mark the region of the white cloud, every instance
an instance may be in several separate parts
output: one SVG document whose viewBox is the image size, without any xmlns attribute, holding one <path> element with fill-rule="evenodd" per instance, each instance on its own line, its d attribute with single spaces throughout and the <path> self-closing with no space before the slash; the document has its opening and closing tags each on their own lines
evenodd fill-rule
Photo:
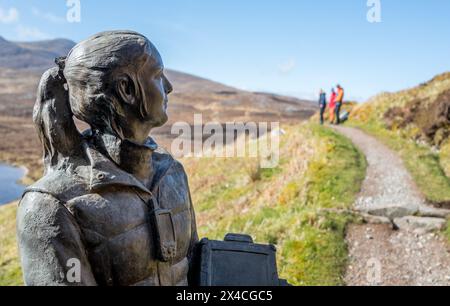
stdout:
<svg viewBox="0 0 450 306">
<path fill-rule="evenodd" d="M 38 8 L 34 7 L 32 9 L 32 14 L 37 17 L 45 20 L 52 23 L 59 24 L 66 22 L 66 19 L 62 17 L 54 15 L 54 14 L 47 12 L 41 12 Z"/>
<path fill-rule="evenodd" d="M 37 28 L 35 27 L 29 27 L 21 25 L 18 25 L 16 29 L 17 36 L 18 40 L 26 41 L 29 40 L 41 40 L 48 39 L 49 35 L 45 33 L 44 33 Z"/>
<path fill-rule="evenodd" d="M 16 22 L 19 20 L 19 13 L 17 9 L 13 7 L 7 10 L 0 7 L 0 23 L 8 24 Z"/>
<path fill-rule="evenodd" d="M 282 74 L 286 75 L 292 72 L 297 66 L 297 61 L 293 58 L 291 58 L 286 61 L 278 66 L 278 71 Z"/>
</svg>

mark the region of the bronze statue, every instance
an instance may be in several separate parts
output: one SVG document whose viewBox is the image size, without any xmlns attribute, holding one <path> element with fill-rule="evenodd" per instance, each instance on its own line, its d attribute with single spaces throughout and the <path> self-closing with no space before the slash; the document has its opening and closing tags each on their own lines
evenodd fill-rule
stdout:
<svg viewBox="0 0 450 306">
<path fill-rule="evenodd" d="M 278 279 L 275 256 L 275 246 L 255 245 L 250 236 L 230 234 L 222 241 L 198 240 L 194 212 L 186 174 L 182 166 L 148 136 L 151 130 L 166 123 L 168 96 L 173 88 L 165 76 L 161 56 L 149 40 L 138 33 L 127 31 L 113 31 L 100 33 L 76 45 L 67 56 L 56 60 L 57 66 L 44 73 L 39 86 L 34 112 L 34 119 L 44 150 L 45 176 L 26 190 L 19 206 L 17 218 L 17 231 L 23 271 L 26 285 L 128 286 L 133 285 L 151 286 L 278 285 L 287 283 Z M 90 129 L 81 134 L 75 125 L 73 116 L 88 124 Z"/>
<path fill-rule="evenodd" d="M 98 34 L 76 45 L 66 57 L 57 60 L 58 67 L 50 69 L 44 74 L 39 86 L 34 118 L 44 149 L 45 176 L 26 190 L 19 207 L 17 228 L 25 285 L 188 285 L 188 275 L 197 238 L 194 212 L 191 201 L 187 177 L 182 166 L 148 136 L 151 130 L 167 122 L 167 96 L 172 92 L 172 86 L 165 76 L 163 63 L 157 50 L 146 37 L 132 31 L 112 31 Z M 74 260 L 80 264 L 81 278 L 75 282 L 66 277 Z M 73 116 L 86 123 L 92 128 L 81 134 L 75 126 Z"/>
</svg>

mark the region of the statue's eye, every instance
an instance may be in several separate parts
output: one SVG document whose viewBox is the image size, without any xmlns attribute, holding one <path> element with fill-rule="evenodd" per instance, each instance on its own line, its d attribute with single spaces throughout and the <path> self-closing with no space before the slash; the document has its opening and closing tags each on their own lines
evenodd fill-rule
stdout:
<svg viewBox="0 0 450 306">
<path fill-rule="evenodd" d="M 164 69 L 162 68 L 158 68 L 160 69 L 157 69 L 155 73 L 155 77 L 159 78 L 160 77 L 164 74 L 163 73 Z"/>
</svg>

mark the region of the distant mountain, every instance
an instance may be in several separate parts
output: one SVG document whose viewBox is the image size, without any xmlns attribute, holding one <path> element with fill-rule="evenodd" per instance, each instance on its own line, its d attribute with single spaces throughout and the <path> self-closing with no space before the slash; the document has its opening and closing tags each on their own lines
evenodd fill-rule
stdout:
<svg viewBox="0 0 450 306">
<path fill-rule="evenodd" d="M 172 70 L 167 70 L 166 74 L 174 86 L 174 92 L 170 95 L 169 110 L 171 123 L 179 121 L 192 122 L 195 114 L 202 114 L 205 121 L 227 122 L 232 121 L 278 121 L 282 122 L 303 120 L 313 115 L 316 111 L 316 104 L 309 101 L 267 93 L 255 93 L 241 90 L 203 78 Z M 33 42 L 11 42 L 0 37 L 0 67 L 5 68 L 0 70 L 0 110 L 11 116 L 30 117 L 34 102 L 36 90 L 40 77 L 45 70 L 54 66 L 54 58 L 68 54 L 75 44 L 72 40 L 61 39 Z M 170 123 L 166 128 L 170 127 Z"/>
<path fill-rule="evenodd" d="M 172 70 L 167 70 L 166 73 L 169 80 L 174 84 L 174 91 L 170 98 L 169 106 L 170 118 L 172 122 L 179 121 L 191 122 L 193 118 L 193 114 L 202 114 L 205 121 L 229 122 L 236 121 L 242 122 L 251 121 L 278 121 L 282 122 L 303 120 L 310 117 L 317 111 L 316 104 L 310 101 L 268 93 L 258 93 L 241 90 L 206 79 Z"/>
<path fill-rule="evenodd" d="M 57 57 L 67 55 L 67 54 L 75 44 L 73 41 L 62 39 L 49 40 L 36 42 L 12 42 L 0 37 L 0 67 L 14 69 L 25 69 L 42 70 L 46 69 L 54 64 L 54 59 Z"/>
</svg>

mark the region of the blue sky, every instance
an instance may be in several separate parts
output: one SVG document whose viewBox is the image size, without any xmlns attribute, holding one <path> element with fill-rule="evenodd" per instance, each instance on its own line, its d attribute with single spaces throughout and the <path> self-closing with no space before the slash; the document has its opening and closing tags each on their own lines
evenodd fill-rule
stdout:
<svg viewBox="0 0 450 306">
<path fill-rule="evenodd" d="M 81 23 L 69 23 L 66 19 L 67 9 L 66 0 L 0 0 L 0 35 L 12 40 L 33 40 L 62 37 L 78 41 L 100 31 L 115 29 L 131 29 L 141 32 L 150 38 L 160 51 L 167 67 L 201 76 L 243 89 L 275 92 L 309 98 L 315 97 L 320 87 L 328 90 L 339 81 L 346 89 L 349 97 L 362 101 L 382 91 L 393 91 L 413 86 L 429 79 L 439 73 L 450 70 L 450 0 L 381 0 L 381 23 L 368 23 L 367 18 L 367 0 L 197 0 L 129 0 L 125 1 L 81 0 Z"/>
</svg>

